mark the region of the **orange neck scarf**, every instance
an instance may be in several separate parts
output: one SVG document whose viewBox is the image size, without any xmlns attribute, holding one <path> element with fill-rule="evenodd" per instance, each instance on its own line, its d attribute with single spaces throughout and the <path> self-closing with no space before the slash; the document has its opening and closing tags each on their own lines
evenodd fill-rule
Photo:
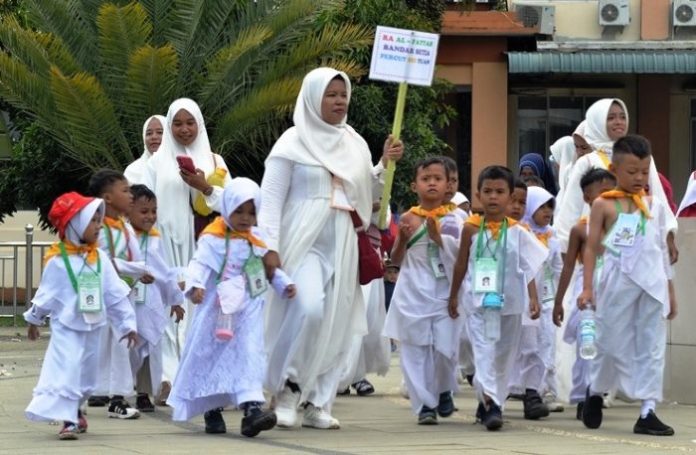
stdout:
<svg viewBox="0 0 696 455">
<path fill-rule="evenodd" d="M 89 264 L 96 264 L 98 257 L 98 244 L 97 242 L 85 245 L 75 245 L 67 240 L 63 240 L 64 247 L 68 255 L 80 255 L 86 254 L 86 262 Z M 55 256 L 60 256 L 61 252 L 59 242 L 54 242 L 44 256 L 44 265 L 47 261 Z"/>
<path fill-rule="evenodd" d="M 420 205 L 412 207 L 408 212 L 426 218 L 436 218 L 441 217 L 451 212 L 458 207 L 453 203 L 448 203 L 440 206 L 434 209 L 430 210 L 423 209 Z"/>
<path fill-rule="evenodd" d="M 504 221 L 485 221 L 485 228 L 491 231 L 492 239 L 497 240 Z M 480 227 L 484 219 L 485 218 L 478 214 L 474 214 L 469 217 L 466 221 L 466 223 L 478 227 Z M 508 227 L 511 227 L 517 224 L 517 221 L 509 217 L 506 217 L 507 221 Z"/>
<path fill-rule="evenodd" d="M 535 233 L 536 236 L 538 240 L 548 248 L 549 240 L 550 239 L 552 235 L 552 231 L 549 229 L 547 232 L 543 233 Z"/>
<path fill-rule="evenodd" d="M 204 229 L 201 235 L 212 235 L 221 238 L 225 238 L 227 232 L 229 231 L 231 238 L 243 239 L 255 246 L 262 248 L 267 248 L 266 244 L 260 239 L 256 237 L 249 231 L 237 231 L 229 229 L 224 221 L 223 217 L 218 216 Z"/>
<path fill-rule="evenodd" d="M 104 224 L 111 228 L 119 230 L 124 231 L 126 230 L 125 223 L 123 219 L 124 218 L 117 218 L 117 219 L 106 216 L 104 218 Z"/>
<path fill-rule="evenodd" d="M 148 231 L 147 232 L 136 229 L 135 230 L 138 235 L 141 236 L 146 233 L 149 237 L 160 237 L 161 235 L 159 231 L 155 228 L 153 227 Z"/>
<path fill-rule="evenodd" d="M 601 197 L 608 199 L 615 199 L 626 198 L 631 200 L 642 213 L 646 218 L 650 218 L 650 212 L 643 199 L 646 194 L 644 190 L 642 190 L 638 193 L 629 193 L 618 189 L 614 189 L 601 194 Z"/>
</svg>

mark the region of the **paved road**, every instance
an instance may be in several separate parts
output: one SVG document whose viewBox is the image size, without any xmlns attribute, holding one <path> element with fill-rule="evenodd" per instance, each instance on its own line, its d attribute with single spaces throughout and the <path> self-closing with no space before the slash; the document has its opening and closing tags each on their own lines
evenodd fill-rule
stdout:
<svg viewBox="0 0 696 455">
<path fill-rule="evenodd" d="M 107 419 L 105 408 L 89 408 L 89 431 L 77 441 L 59 441 L 56 436 L 59 426 L 27 421 L 22 415 L 37 379 L 47 341 L 30 342 L 15 335 L 16 330 L 1 328 L 0 335 L 0 454 L 37 454 L 100 453 L 152 453 L 319 454 L 419 454 L 423 453 L 496 454 L 545 454 L 554 455 L 577 454 L 656 454 L 696 452 L 696 407 L 665 403 L 657 413 L 676 430 L 676 436 L 659 438 L 634 435 L 631 431 L 638 412 L 637 404 L 620 403 L 605 412 L 605 423 L 600 430 L 586 430 L 575 418 L 574 408 L 535 423 L 522 419 L 521 402 L 510 402 L 505 413 L 505 426 L 501 432 L 489 433 L 480 425 L 474 424 L 475 401 L 470 387 L 464 386 L 455 401 L 460 411 L 437 426 L 421 427 L 410 413 L 409 403 L 399 395 L 400 374 L 397 355 L 393 357 L 391 372 L 385 378 L 371 378 L 378 392 L 371 397 L 338 397 L 333 414 L 341 421 L 342 429 L 329 431 L 307 429 L 273 430 L 251 439 L 238 435 L 241 413 L 227 410 L 224 415 L 230 433 L 212 436 L 204 434 L 202 417 L 184 424 L 171 423 L 169 408 L 161 408 L 134 421 Z"/>
</svg>

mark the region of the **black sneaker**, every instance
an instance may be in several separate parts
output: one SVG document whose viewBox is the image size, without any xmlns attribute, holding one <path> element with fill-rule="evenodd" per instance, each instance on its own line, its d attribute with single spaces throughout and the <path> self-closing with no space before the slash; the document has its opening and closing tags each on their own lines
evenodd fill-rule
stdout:
<svg viewBox="0 0 696 455">
<path fill-rule="evenodd" d="M 472 374 L 470 375 L 466 375 L 466 380 L 471 387 L 473 387 L 473 385 L 474 375 Z"/>
<path fill-rule="evenodd" d="M 480 422 L 482 423 L 486 415 L 485 405 L 481 402 L 479 402 L 478 405 L 475 416 L 476 420 L 476 422 Z"/>
<path fill-rule="evenodd" d="M 418 425 L 438 425 L 436 410 L 423 405 L 418 415 Z"/>
<path fill-rule="evenodd" d="M 110 418 L 129 419 L 136 419 L 140 417 L 140 413 L 136 409 L 132 408 L 128 402 L 124 400 L 116 399 L 112 399 L 109 406 L 108 411 L 108 415 Z"/>
<path fill-rule="evenodd" d="M 136 398 L 136 409 L 142 412 L 154 412 L 155 408 L 154 404 L 151 401 L 147 393 L 139 394 Z"/>
<path fill-rule="evenodd" d="M 549 408 L 543 401 L 537 391 L 532 389 L 527 389 L 523 400 L 524 418 L 530 420 L 536 420 L 549 415 Z"/>
<path fill-rule="evenodd" d="M 485 426 L 488 431 L 496 431 L 500 429 L 503 425 L 502 412 L 499 406 L 492 402 L 491 402 L 487 411 L 485 411 L 484 417 L 482 420 L 483 425 Z"/>
<path fill-rule="evenodd" d="M 350 386 L 348 386 L 343 390 L 338 390 L 337 392 L 337 396 L 349 396 L 351 393 Z"/>
<path fill-rule="evenodd" d="M 451 391 L 440 393 L 439 398 L 439 402 L 437 408 L 437 412 L 440 417 L 446 418 L 451 416 L 455 410 L 455 408 Z"/>
<path fill-rule="evenodd" d="M 601 395 L 594 395 L 590 396 L 590 391 L 588 386 L 586 393 L 586 397 L 582 411 L 582 419 L 583 423 L 587 428 L 596 429 L 600 427 L 602 422 L 603 414 L 602 408 L 603 404 L 603 399 Z"/>
<path fill-rule="evenodd" d="M 674 429 L 671 427 L 665 424 L 655 415 L 654 411 L 650 410 L 648 414 L 645 418 L 639 418 L 634 425 L 633 432 L 637 434 L 645 434 L 655 436 L 671 436 L 675 434 Z"/>
<path fill-rule="evenodd" d="M 106 406 L 109 402 L 110 401 L 108 396 L 90 396 L 87 403 L 89 407 L 102 407 Z"/>
<path fill-rule="evenodd" d="M 262 431 L 270 430 L 277 424 L 277 418 L 274 412 L 269 410 L 265 411 L 257 408 L 249 412 L 247 416 L 243 417 L 241 424 L 241 434 L 248 437 L 254 437 Z"/>
<path fill-rule="evenodd" d="M 374 387 L 367 379 L 363 379 L 351 385 L 356 391 L 359 396 L 366 396 L 374 393 L 375 391 Z"/>
<path fill-rule="evenodd" d="M 223 408 L 215 408 L 217 409 L 210 410 L 204 413 L 205 427 L 205 432 L 209 434 L 219 434 L 226 433 L 226 426 L 223 418 L 221 412 Z"/>
<path fill-rule="evenodd" d="M 581 421 L 583 420 L 582 415 L 583 415 L 583 411 L 584 401 L 581 401 L 577 403 L 576 414 L 576 419 Z"/>
</svg>

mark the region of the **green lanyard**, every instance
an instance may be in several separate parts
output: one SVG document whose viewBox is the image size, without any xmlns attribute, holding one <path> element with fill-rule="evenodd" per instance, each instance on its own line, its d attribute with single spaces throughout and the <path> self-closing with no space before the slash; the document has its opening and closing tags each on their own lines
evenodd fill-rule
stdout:
<svg viewBox="0 0 696 455">
<path fill-rule="evenodd" d="M 141 239 L 140 244 L 140 248 L 143 253 L 143 257 L 146 264 L 147 262 L 147 257 L 148 241 L 149 243 L 148 237 L 148 233 L 144 232 Z"/>
<path fill-rule="evenodd" d="M 230 231 L 230 229 L 226 227 L 225 232 L 225 252 L 222 265 L 220 269 L 216 278 L 216 283 L 219 284 L 221 280 L 222 276 L 223 273 L 226 266 L 229 249 Z"/>
<path fill-rule="evenodd" d="M 66 267 L 67 272 L 73 288 L 78 293 L 78 282 L 73 270 L 68 259 L 67 254 L 63 241 L 59 242 L 59 246 L 61 253 L 62 258 Z M 97 275 L 101 274 L 101 263 L 99 255 L 97 258 Z"/>
<path fill-rule="evenodd" d="M 408 250 L 410 248 L 427 233 L 427 229 L 426 222 L 424 222 L 421 226 L 419 230 L 409 239 L 406 246 Z M 439 221 L 444 217 L 442 216 L 436 218 Z"/>
<path fill-rule="evenodd" d="M 643 235 L 645 235 L 646 225 L 646 218 L 642 210 L 639 210 L 641 219 L 640 218 L 640 222 L 638 226 L 638 232 L 639 232 Z M 624 212 L 622 207 L 619 201 L 615 199 L 615 207 L 617 211 L 617 213 L 627 213 L 629 212 Z M 631 202 L 629 200 L 629 211 Z"/>
<path fill-rule="evenodd" d="M 502 223 L 499 239 L 496 242 L 495 251 L 491 251 L 492 257 L 497 262 L 497 256 L 501 243 L 503 243 L 502 260 L 502 270 L 501 295 L 504 292 L 506 259 L 507 245 L 507 238 L 508 222 L 506 216 Z M 485 227 L 485 217 L 482 218 L 477 239 L 476 258 L 477 259 L 481 258 L 484 252 L 483 238 L 486 232 Z M 487 246 L 489 241 L 486 241 L 486 249 L 490 250 Z"/>
</svg>

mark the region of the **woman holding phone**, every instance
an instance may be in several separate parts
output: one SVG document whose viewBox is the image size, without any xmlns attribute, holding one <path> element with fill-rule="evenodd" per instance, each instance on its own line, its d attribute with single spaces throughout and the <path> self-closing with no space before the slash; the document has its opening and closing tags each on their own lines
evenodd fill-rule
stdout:
<svg viewBox="0 0 696 455">
<path fill-rule="evenodd" d="M 166 258 L 170 266 L 184 269 L 192 257 L 195 249 L 195 219 L 208 215 L 194 213 L 194 201 L 202 200 L 209 209 L 218 211 L 223 191 L 222 187 L 212 185 L 207 181 L 211 175 L 225 173 L 224 185 L 231 181 L 226 163 L 221 156 L 212 152 L 201 110 L 195 101 L 187 98 L 176 99 L 170 106 L 164 124 L 164 133 L 162 143 L 159 149 L 148 162 L 143 181 L 157 195 L 158 209 L 158 225 L 160 229 Z M 185 337 L 186 318 L 178 324 L 171 322 L 163 342 L 163 390 L 165 396 L 175 376 Z M 186 311 L 191 314 L 191 309 L 187 303 Z"/>
</svg>

